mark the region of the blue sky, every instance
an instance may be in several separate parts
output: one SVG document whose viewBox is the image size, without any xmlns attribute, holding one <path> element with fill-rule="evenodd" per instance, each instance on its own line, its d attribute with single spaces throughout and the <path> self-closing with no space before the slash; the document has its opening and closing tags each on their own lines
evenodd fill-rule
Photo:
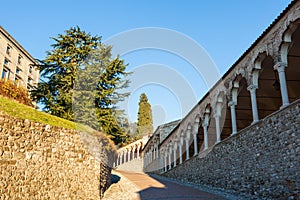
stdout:
<svg viewBox="0 0 300 200">
<path fill-rule="evenodd" d="M 254 0 L 250 1 L 238 0 L 231 0 L 225 1 L 219 0 L 163 1 L 159 0 L 143 1 L 139 0 L 125 1 L 118 0 L 114 1 L 73 1 L 69 0 L 61 1 L 56 0 L 48 1 L 29 1 L 3 1 L 2 4 L 0 24 L 35 58 L 43 59 L 52 42 L 51 38 L 71 27 L 78 25 L 84 30 L 94 35 L 102 36 L 103 41 L 123 32 L 138 28 L 149 27 L 157 27 L 172 30 L 185 35 L 195 41 L 208 53 L 222 75 L 257 38 L 291 1 L 287 0 Z M 172 80 L 180 86 L 185 85 L 191 89 L 192 93 L 186 94 L 186 91 L 177 91 L 174 87 L 167 84 L 161 84 L 156 81 L 142 84 L 136 87 L 125 106 L 131 122 L 136 120 L 138 99 L 142 91 L 146 93 L 153 107 L 154 125 L 177 119 L 183 117 L 206 92 L 209 88 L 205 84 L 204 77 L 196 73 L 190 63 L 180 57 L 168 52 L 157 49 L 142 49 L 121 56 L 129 64 L 128 70 L 140 69 L 146 66 L 154 66 L 161 66 L 168 70 L 164 75 L 157 73 L 161 80 L 165 78 Z M 172 79 L 172 72 L 176 73 L 183 79 Z M 189 108 L 181 109 L 184 104 L 188 104 Z M 189 101 L 183 102 L 184 95 Z"/>
</svg>

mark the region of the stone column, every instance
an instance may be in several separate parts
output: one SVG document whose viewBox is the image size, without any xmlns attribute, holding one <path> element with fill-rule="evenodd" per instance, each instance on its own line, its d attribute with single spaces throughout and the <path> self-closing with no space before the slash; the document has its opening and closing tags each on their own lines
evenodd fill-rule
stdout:
<svg viewBox="0 0 300 200">
<path fill-rule="evenodd" d="M 137 149 L 137 158 L 140 159 L 140 156 L 139 152 L 140 150 L 140 146 L 138 146 Z"/>
<path fill-rule="evenodd" d="M 286 80 L 285 69 L 287 66 L 287 64 L 286 63 L 278 62 L 274 67 L 275 70 L 277 70 L 279 77 L 280 84 L 280 88 L 282 100 L 282 104 L 281 108 L 283 108 L 289 105 L 288 93 Z"/>
<path fill-rule="evenodd" d="M 128 161 L 127 162 L 131 161 L 130 160 L 130 156 L 131 152 L 129 149 L 127 153 L 128 155 Z"/>
<path fill-rule="evenodd" d="M 193 129 L 193 133 L 194 145 L 194 156 L 198 155 L 198 143 L 197 139 L 199 124 L 198 122 L 195 122 Z"/>
<path fill-rule="evenodd" d="M 172 152 L 170 148 L 169 151 L 168 155 L 169 165 L 169 169 L 168 167 L 169 171 L 172 167 L 171 158 L 171 152 Z"/>
<path fill-rule="evenodd" d="M 205 123 L 205 121 L 202 125 L 204 133 L 204 149 L 205 151 L 208 147 L 208 123 Z"/>
<path fill-rule="evenodd" d="M 155 146 L 151 152 L 151 163 L 155 158 L 155 153 L 156 155 L 155 150 L 156 152 L 155 148 Z"/>
<path fill-rule="evenodd" d="M 176 158 L 177 147 L 176 143 L 173 150 L 174 152 L 173 151 L 174 156 L 173 154 L 174 163 L 174 167 L 176 167 L 177 163 L 176 162 L 177 159 Z"/>
<path fill-rule="evenodd" d="M 148 166 L 149 158 L 149 152 L 147 152 L 145 156 L 145 166 Z"/>
<path fill-rule="evenodd" d="M 223 98 L 220 96 L 219 96 L 216 103 L 215 114 L 214 116 L 216 125 L 216 143 L 222 142 L 221 141 L 221 137 L 220 122 L 222 107 Z"/>
<path fill-rule="evenodd" d="M 220 134 L 221 136 L 220 129 L 220 115 L 219 114 L 215 114 L 214 116 L 216 125 L 216 143 L 219 143 L 221 140 Z"/>
<path fill-rule="evenodd" d="M 186 145 L 186 160 L 190 159 L 189 158 L 189 143 L 190 135 L 190 131 L 188 128 L 187 133 L 187 135 L 185 139 Z"/>
<path fill-rule="evenodd" d="M 235 109 L 236 103 L 234 101 L 230 101 L 228 104 L 229 107 L 230 105 L 231 115 L 232 130 L 232 134 L 230 135 L 233 135 L 237 133 L 237 129 L 236 118 L 236 113 Z"/>
<path fill-rule="evenodd" d="M 152 161 L 152 156 L 153 152 L 152 154 L 152 149 L 150 149 L 149 156 L 149 163 L 153 162 Z"/>
<path fill-rule="evenodd" d="M 164 170 L 166 173 L 167 169 L 167 153 L 165 151 L 164 160 Z"/>
<path fill-rule="evenodd" d="M 147 159 L 147 154 L 145 152 L 143 158 L 143 163 L 144 167 L 146 167 Z"/>
<path fill-rule="evenodd" d="M 209 124 L 210 112 L 207 108 L 204 114 L 204 120 L 202 121 L 202 125 L 204 133 L 204 150 L 208 149 L 208 128 Z"/>
<path fill-rule="evenodd" d="M 134 152 L 135 154 L 135 148 L 133 148 L 132 155 L 132 161 L 135 157 Z"/>
<path fill-rule="evenodd" d="M 123 158 L 123 163 L 127 162 L 126 161 L 126 159 L 127 151 L 125 152 L 123 152 L 123 157 L 122 160 Z"/>
<path fill-rule="evenodd" d="M 179 163 L 182 164 L 182 150 L 183 142 L 183 138 L 184 137 L 180 136 L 179 147 Z"/>
<path fill-rule="evenodd" d="M 252 112 L 253 116 L 253 120 L 252 124 L 253 124 L 259 121 L 258 112 L 257 106 L 256 93 L 256 89 L 259 88 L 255 85 L 251 85 L 247 88 L 250 92 L 251 98 Z"/>
</svg>

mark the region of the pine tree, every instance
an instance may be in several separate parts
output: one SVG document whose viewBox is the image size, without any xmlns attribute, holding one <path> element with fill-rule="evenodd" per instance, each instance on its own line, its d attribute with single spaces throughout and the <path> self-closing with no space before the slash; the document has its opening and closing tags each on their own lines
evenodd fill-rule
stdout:
<svg viewBox="0 0 300 200">
<path fill-rule="evenodd" d="M 52 45 L 53 49 L 43 61 L 40 67 L 42 76 L 45 81 L 40 83 L 37 89 L 32 92 L 33 98 L 45 105 L 44 110 L 53 115 L 85 124 L 110 135 L 113 140 L 117 144 L 123 141 L 125 136 L 118 122 L 117 118 L 122 112 L 116 109 L 115 104 L 124 99 L 128 94 L 121 94 L 118 90 L 128 86 L 129 82 L 125 77 L 129 74 L 125 71 L 127 65 L 119 57 L 113 58 L 111 52 L 111 46 L 102 45 L 100 37 L 93 37 L 76 27 L 66 31 L 66 35 L 60 35 L 54 39 L 56 43 Z"/>
<path fill-rule="evenodd" d="M 39 67 L 42 79 L 37 88 L 32 93 L 33 98 L 44 106 L 43 109 L 46 112 L 69 120 L 73 120 L 72 107 L 72 97 L 74 84 L 79 66 L 87 57 L 92 50 L 97 48 L 101 41 L 101 37 L 93 37 L 83 31 L 82 32 L 78 26 L 65 31 L 65 35 L 59 34 L 57 38 L 51 38 L 56 42 L 51 45 L 52 50 L 47 52 L 47 57 L 41 61 L 41 65 Z"/>
<path fill-rule="evenodd" d="M 138 117 L 138 123 L 137 121 L 138 131 L 139 135 L 145 136 L 146 135 L 151 136 L 149 135 L 153 133 L 153 126 L 152 115 L 152 111 L 151 106 L 145 93 L 142 93 L 140 96 L 139 104 Z"/>
</svg>

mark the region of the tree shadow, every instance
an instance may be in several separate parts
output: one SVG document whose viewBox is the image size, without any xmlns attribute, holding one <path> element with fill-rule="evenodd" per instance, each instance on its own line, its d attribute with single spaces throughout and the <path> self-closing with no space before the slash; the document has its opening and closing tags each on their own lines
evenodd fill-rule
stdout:
<svg viewBox="0 0 300 200">
<path fill-rule="evenodd" d="M 111 184 L 114 184 L 119 182 L 121 178 L 120 177 L 120 176 L 113 174 L 111 174 Z"/>
<path fill-rule="evenodd" d="M 138 192 L 140 200 L 173 200 L 175 199 L 182 200 L 225 200 L 226 198 L 216 195 L 212 194 L 190 187 L 180 184 L 166 180 L 164 180 L 155 176 L 148 174 L 151 178 L 156 180 L 160 182 L 160 183 L 164 185 L 164 187 L 159 187 L 151 186 L 142 190 Z"/>
</svg>

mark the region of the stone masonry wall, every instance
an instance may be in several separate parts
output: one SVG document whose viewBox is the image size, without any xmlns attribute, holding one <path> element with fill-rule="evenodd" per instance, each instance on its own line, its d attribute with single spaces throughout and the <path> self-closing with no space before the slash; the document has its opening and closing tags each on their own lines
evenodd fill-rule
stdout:
<svg viewBox="0 0 300 200">
<path fill-rule="evenodd" d="M 128 162 L 126 162 L 122 164 L 117 166 L 116 169 L 118 170 L 134 172 L 140 173 L 143 172 L 143 159 L 140 158 L 136 158 Z"/>
<path fill-rule="evenodd" d="M 97 136 L 88 135 L 83 133 L 78 134 L 75 130 L 70 130 L 32 122 L 28 120 L 16 119 L 6 115 L 0 114 L 0 199 L 76 199 L 100 199 L 105 189 L 109 186 L 111 169 L 108 160 L 104 152 L 100 153 L 105 162 L 100 162 L 98 158 L 86 148 L 84 140 L 94 139 L 94 143 L 97 143 Z M 98 147 L 97 151 L 102 151 Z"/>
<path fill-rule="evenodd" d="M 267 117 L 258 123 L 251 126 L 230 137 L 208 150 L 209 152 L 204 152 L 162 175 L 173 178 L 184 182 L 188 182 L 201 185 L 205 185 L 227 190 L 237 194 L 244 194 L 252 198 L 271 199 L 300 199 L 300 100 L 282 110 Z"/>
</svg>

